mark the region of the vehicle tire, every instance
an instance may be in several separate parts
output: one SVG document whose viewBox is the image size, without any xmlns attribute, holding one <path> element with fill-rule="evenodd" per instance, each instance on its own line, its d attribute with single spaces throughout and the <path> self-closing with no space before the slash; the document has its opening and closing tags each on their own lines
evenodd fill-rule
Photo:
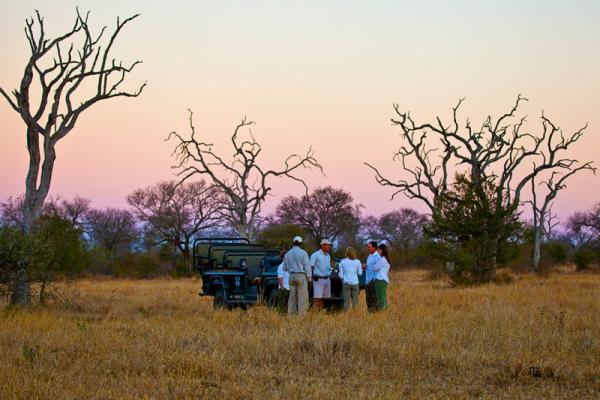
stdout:
<svg viewBox="0 0 600 400">
<path fill-rule="evenodd" d="M 268 309 L 273 310 L 277 307 L 279 299 L 279 290 L 276 288 L 274 288 L 270 290 L 267 300 L 267 305 Z"/>
<path fill-rule="evenodd" d="M 217 289 L 214 294 L 213 297 L 213 309 L 217 310 L 221 310 L 227 308 L 226 300 L 225 297 L 225 293 L 223 289 Z"/>
</svg>

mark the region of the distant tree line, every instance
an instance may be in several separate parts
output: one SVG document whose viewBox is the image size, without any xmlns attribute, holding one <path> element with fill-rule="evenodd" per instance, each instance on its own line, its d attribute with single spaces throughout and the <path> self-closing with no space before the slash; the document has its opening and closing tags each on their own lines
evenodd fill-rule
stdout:
<svg viewBox="0 0 600 400">
<path fill-rule="evenodd" d="M 90 200 L 78 197 L 72 199 L 50 198 L 44 205 L 42 213 L 31 234 L 25 235 L 22 228 L 24 203 L 22 197 L 11 197 L 0 203 L 0 287 L 4 296 L 11 296 L 17 268 L 26 268 L 32 281 L 37 283 L 39 300 L 44 303 L 51 294 L 49 287 L 55 279 L 94 275 L 143 278 L 163 275 L 188 276 L 192 273 L 192 247 L 194 238 L 204 236 L 236 236 L 235 226 L 222 213 L 225 198 L 216 186 L 209 185 L 202 181 L 177 185 L 176 181 L 166 181 L 133 191 L 127 198 L 128 208 L 92 208 Z M 365 243 L 370 240 L 384 241 L 393 249 L 393 268 L 421 267 L 440 270 L 445 268 L 444 259 L 437 254 L 439 245 L 434 221 L 428 216 L 409 208 L 395 210 L 376 217 L 363 214 L 364 207 L 356 203 L 350 193 L 327 185 L 304 195 L 284 197 L 277 206 L 274 213 L 261 219 L 253 229 L 257 232 L 255 240 L 272 248 L 286 248 L 294 234 L 306 237 L 308 249 L 316 249 L 322 237 L 334 240 L 334 256 L 342 257 L 346 246 L 355 246 L 364 255 Z M 541 260 L 543 269 L 572 262 L 581 270 L 600 262 L 600 202 L 589 210 L 572 214 L 561 229 L 555 224 L 544 232 L 541 249 Z M 520 225 L 518 237 L 504 251 L 512 253 L 501 264 L 518 269 L 528 269 L 534 241 L 534 228 L 529 222 L 517 221 Z"/>
</svg>

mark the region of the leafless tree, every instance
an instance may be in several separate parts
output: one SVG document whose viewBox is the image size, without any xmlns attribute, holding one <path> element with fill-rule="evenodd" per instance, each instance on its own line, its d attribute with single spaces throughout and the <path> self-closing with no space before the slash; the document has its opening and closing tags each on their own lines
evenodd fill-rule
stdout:
<svg viewBox="0 0 600 400">
<path fill-rule="evenodd" d="M 218 188 L 208 185 L 203 181 L 193 182 L 187 182 L 179 186 L 176 181 L 166 181 L 145 188 L 136 190 L 127 197 L 127 202 L 134 208 L 136 217 L 145 224 L 145 231 L 157 239 L 152 245 L 167 243 L 173 244 L 176 251 L 180 251 L 183 256 L 189 272 L 191 272 L 190 245 L 194 237 L 204 230 L 217 227 L 221 223 L 220 210 L 223 205 L 222 197 Z"/>
<path fill-rule="evenodd" d="M 495 196 L 491 200 L 497 210 L 501 208 L 517 210 L 521 203 L 522 190 L 537 176 L 543 173 L 557 172 L 564 175 L 590 168 L 591 163 L 581 164 L 576 160 L 563 156 L 564 152 L 581 138 L 587 125 L 571 134 L 567 135 L 542 114 L 542 132 L 538 135 L 526 131 L 526 116 L 518 117 L 517 112 L 521 103 L 528 100 L 519 95 L 511 109 L 496 119 L 489 116 L 479 128 L 474 128 L 468 118 L 464 124 L 459 121 L 458 112 L 464 98 L 452 110 L 452 121 L 445 125 L 438 116 L 435 123 L 416 123 L 408 112 L 401 112 L 399 105 L 393 105 L 397 116 L 391 120 L 393 125 L 400 127 L 404 143 L 393 157 L 400 161 L 405 176 L 399 180 L 393 180 L 386 177 L 373 165 L 364 163 L 374 171 L 378 183 L 395 189 L 392 198 L 401 193 L 412 199 L 417 199 L 425 203 L 433 213 L 442 197 L 448 194 L 454 172 L 465 172 L 476 191 L 483 192 L 483 183 L 493 181 L 496 185 Z M 495 259 L 490 266 L 490 279 L 495 275 Z"/>
<path fill-rule="evenodd" d="M 12 91 L 13 98 L 1 87 L 0 93 L 26 124 L 26 139 L 29 156 L 29 163 L 26 181 L 25 203 L 23 227 L 27 234 L 40 214 L 50 187 L 56 156 L 56 144 L 71 132 L 82 113 L 100 101 L 117 97 L 138 97 L 146 84 L 142 84 L 136 91 L 127 91 L 120 88 L 126 77 L 141 61 L 136 61 L 127 66 L 111 57 L 111 50 L 123 27 L 139 15 L 122 20 L 118 18 L 115 30 L 105 43 L 101 42 L 107 27 L 102 28 L 98 34 L 93 34 L 88 24 L 89 12 L 82 16 L 77 9 L 74 25 L 71 30 L 53 39 L 47 37 L 43 19 L 37 10 L 35 18 L 26 19 L 25 34 L 32 54 L 27 61 L 19 88 Z M 30 291 L 26 276 L 23 276 L 18 287 L 19 293 L 16 297 L 19 303 L 29 303 Z M 30 96 L 39 91 L 39 101 Z"/>
<path fill-rule="evenodd" d="M 322 167 L 314 156 L 312 147 L 302 156 L 293 153 L 286 159 L 282 168 L 277 170 L 264 168 L 258 164 L 258 159 L 263 147 L 257 142 L 250 131 L 249 138 L 241 138 L 241 130 L 255 123 L 245 118 L 237 125 L 231 138 L 231 142 L 234 152 L 231 160 L 224 159 L 213 150 L 213 144 L 205 142 L 198 138 L 193 122 L 193 113 L 189 109 L 189 122 L 192 135 L 188 138 L 172 131 L 167 139 L 174 139 L 177 143 L 172 155 L 176 156 L 177 164 L 173 166 L 182 182 L 196 175 L 204 175 L 208 177 L 210 182 L 219 188 L 224 194 L 226 201 L 223 211 L 223 215 L 231 224 L 240 236 L 252 240 L 254 236 L 262 206 L 271 190 L 269 184 L 271 178 L 286 177 L 302 184 L 308 190 L 305 182 L 295 173 L 302 168 L 318 168 L 322 173 Z"/>
<path fill-rule="evenodd" d="M 567 228 L 572 238 L 576 245 L 580 245 L 588 243 L 592 241 L 600 239 L 600 203 L 596 203 L 589 211 L 578 211 L 569 216 L 567 223 Z"/>
<path fill-rule="evenodd" d="M 10 196 L 4 201 L 0 205 L 0 226 L 11 226 L 13 227 L 22 226 L 23 222 L 23 208 L 24 200 L 22 196 L 16 197 Z"/>
<path fill-rule="evenodd" d="M 532 200 L 527 202 L 532 205 L 533 219 L 533 246 L 531 271 L 538 271 L 541 257 L 541 245 L 544 235 L 544 231 L 548 223 L 551 223 L 552 214 L 551 213 L 551 205 L 560 190 L 566 188 L 566 180 L 581 170 L 592 170 L 595 175 L 596 170 L 590 162 L 582 164 L 576 165 L 575 160 L 567 160 L 570 162 L 564 166 L 551 171 L 549 178 L 541 183 L 544 191 L 541 202 L 538 202 L 538 196 L 540 189 L 536 187 L 535 176 L 531 178 L 531 184 Z"/>
<path fill-rule="evenodd" d="M 129 250 L 138 238 L 138 231 L 134 217 L 129 211 L 115 208 L 107 208 L 103 210 L 97 209 L 93 209 L 88 212 L 86 216 L 86 224 L 88 233 L 94 245 L 107 250 L 113 254 L 121 254 Z"/>
<path fill-rule="evenodd" d="M 337 240 L 344 235 L 357 235 L 360 224 L 360 211 L 361 205 L 354 204 L 353 196 L 346 191 L 328 186 L 315 189 L 312 193 L 306 194 L 300 197 L 288 196 L 283 199 L 277 207 L 276 214 L 278 222 L 284 224 L 293 224 L 306 230 L 314 241 L 315 245 L 319 246 L 321 239 Z"/>
<path fill-rule="evenodd" d="M 383 214 L 378 218 L 370 217 L 368 224 L 370 228 L 368 232 L 371 239 L 385 240 L 389 245 L 393 247 L 400 256 L 402 265 L 408 265 L 411 254 L 423 239 L 423 230 L 428 220 L 427 216 L 416 211 L 410 208 L 403 208 Z"/>
</svg>

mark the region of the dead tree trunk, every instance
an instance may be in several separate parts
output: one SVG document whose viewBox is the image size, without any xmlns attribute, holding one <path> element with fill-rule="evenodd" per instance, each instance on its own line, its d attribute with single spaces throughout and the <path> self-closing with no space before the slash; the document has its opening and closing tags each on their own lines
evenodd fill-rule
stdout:
<svg viewBox="0 0 600 400">
<path fill-rule="evenodd" d="M 43 19 L 36 10 L 36 18 L 26 20 L 25 32 L 31 51 L 31 55 L 25 66 L 20 86 L 12 92 L 14 99 L 0 87 L 0 93 L 14 110 L 20 115 L 26 126 L 26 139 L 29 157 L 24 206 L 24 231 L 29 234 L 40 215 L 42 207 L 50 188 L 55 160 L 57 143 L 71 131 L 82 113 L 97 102 L 114 97 L 137 97 L 145 86 L 145 82 L 134 92 L 120 91 L 119 87 L 127 75 L 141 61 L 135 61 L 128 67 L 117 61 L 109 58 L 111 48 L 123 26 L 139 15 L 135 15 L 122 21 L 118 17 L 115 30 L 103 48 L 100 44 L 106 26 L 94 37 L 90 31 L 88 24 L 89 13 L 82 17 L 77 9 L 74 26 L 70 31 L 54 39 L 47 39 Z M 26 270 L 18 273 L 16 289 L 12 297 L 13 302 L 27 305 L 30 301 L 30 290 Z M 93 80 L 97 90 L 86 98 L 76 97 L 81 91 L 82 83 Z M 30 92 L 35 81 L 38 85 L 40 94 L 39 104 L 33 105 L 30 101 Z M 76 43 L 77 37 L 83 43 Z M 79 105 L 74 104 L 81 101 Z"/>
</svg>

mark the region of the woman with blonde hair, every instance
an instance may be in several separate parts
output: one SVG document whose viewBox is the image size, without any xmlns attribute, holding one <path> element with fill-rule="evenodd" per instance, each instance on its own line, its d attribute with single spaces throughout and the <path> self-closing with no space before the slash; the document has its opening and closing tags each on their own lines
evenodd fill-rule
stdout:
<svg viewBox="0 0 600 400">
<path fill-rule="evenodd" d="M 352 247 L 348 247 L 345 253 L 346 257 L 340 262 L 339 271 L 339 276 L 343 282 L 343 292 L 344 310 L 348 312 L 351 302 L 353 310 L 357 306 L 359 297 L 359 283 L 358 276 L 362 275 L 362 265 L 360 260 L 356 259 L 356 250 Z"/>
</svg>

